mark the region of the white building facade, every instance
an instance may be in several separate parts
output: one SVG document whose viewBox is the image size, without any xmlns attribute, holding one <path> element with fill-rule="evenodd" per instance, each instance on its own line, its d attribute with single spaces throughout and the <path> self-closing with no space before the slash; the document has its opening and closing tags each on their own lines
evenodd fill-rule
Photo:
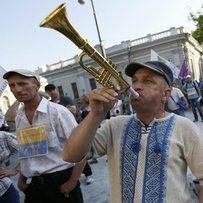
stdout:
<svg viewBox="0 0 203 203">
<path fill-rule="evenodd" d="M 184 27 L 179 28 L 174 28 L 155 34 L 150 34 L 144 37 L 137 39 L 124 41 L 117 45 L 107 48 L 106 51 L 107 58 L 117 65 L 117 71 L 122 74 L 123 78 L 130 82 L 130 78 L 127 78 L 124 73 L 124 69 L 127 64 L 133 61 L 145 62 L 150 60 L 151 56 L 151 50 L 153 50 L 162 57 L 176 65 L 179 70 L 184 60 L 186 61 L 189 71 L 195 80 L 199 81 L 199 77 L 203 75 L 203 64 L 202 60 L 203 48 L 198 43 Z M 52 83 L 56 85 L 62 95 L 68 95 L 75 99 L 77 99 L 88 94 L 93 89 L 100 86 L 95 80 L 93 76 L 91 75 L 80 66 L 78 62 L 78 57 L 77 55 L 72 58 L 42 67 L 37 67 L 36 71 L 42 76 L 41 79 L 42 84 L 41 91 L 44 91 L 44 86 L 48 83 Z M 15 99 L 7 87 L 0 98 L 0 105 L 4 113 L 5 113 L 15 100 Z M 98 68 L 99 65 L 94 62 L 91 58 L 85 56 L 83 61 L 86 65 Z M 99 51 L 100 47 L 98 44 L 95 48 Z"/>
<path fill-rule="evenodd" d="M 180 69 L 185 59 L 189 70 L 195 80 L 199 80 L 199 77 L 203 75 L 202 64 L 202 57 L 203 49 L 198 43 L 184 27 L 179 28 L 172 28 L 168 30 L 158 33 L 150 35 L 137 39 L 124 41 L 117 45 L 107 48 L 106 51 L 107 58 L 117 65 L 117 69 L 128 82 L 129 78 L 126 77 L 124 73 L 124 69 L 127 64 L 133 61 L 145 62 L 150 60 L 150 54 L 152 49 L 162 57 L 174 64 L 179 69 Z M 53 83 L 58 87 L 61 94 L 70 96 L 77 99 L 88 93 L 93 89 L 100 85 L 94 81 L 94 77 L 87 72 L 79 65 L 78 60 L 78 55 L 73 58 L 53 64 L 47 66 L 42 68 L 38 68 L 38 73 L 47 79 L 48 83 Z M 84 64 L 96 68 L 99 66 L 90 58 L 85 56 L 83 60 Z M 95 47 L 98 51 L 100 47 L 99 45 Z"/>
</svg>

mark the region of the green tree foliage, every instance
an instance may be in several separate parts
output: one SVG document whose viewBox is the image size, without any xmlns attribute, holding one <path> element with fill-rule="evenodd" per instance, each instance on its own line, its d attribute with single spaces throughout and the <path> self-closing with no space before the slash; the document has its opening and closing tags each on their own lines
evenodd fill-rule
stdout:
<svg viewBox="0 0 203 203">
<path fill-rule="evenodd" d="M 195 15 L 191 13 L 190 16 L 193 21 L 194 22 L 196 26 L 196 30 L 192 32 L 192 35 L 199 43 L 200 44 L 202 45 L 203 43 L 203 16 L 202 12 L 198 12 L 198 13 L 199 14 Z"/>
</svg>

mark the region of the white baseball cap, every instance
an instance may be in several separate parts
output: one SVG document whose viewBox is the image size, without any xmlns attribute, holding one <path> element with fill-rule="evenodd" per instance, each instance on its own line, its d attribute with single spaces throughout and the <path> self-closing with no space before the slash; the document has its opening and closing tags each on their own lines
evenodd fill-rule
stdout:
<svg viewBox="0 0 203 203">
<path fill-rule="evenodd" d="M 3 76 L 4 79 L 8 79 L 12 74 L 16 74 L 16 73 L 23 76 L 28 77 L 33 77 L 38 81 L 40 82 L 40 78 L 38 74 L 32 71 L 24 69 L 17 69 L 13 70 L 6 72 Z"/>
</svg>

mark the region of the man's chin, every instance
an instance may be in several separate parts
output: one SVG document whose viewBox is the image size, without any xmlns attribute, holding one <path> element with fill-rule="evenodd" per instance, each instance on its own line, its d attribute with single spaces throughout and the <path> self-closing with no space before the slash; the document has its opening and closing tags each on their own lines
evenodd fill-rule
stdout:
<svg viewBox="0 0 203 203">
<path fill-rule="evenodd" d="M 137 112 L 145 112 L 146 110 L 146 106 L 145 105 L 143 106 L 144 105 L 139 102 L 135 102 L 132 104 L 132 108 Z"/>
<path fill-rule="evenodd" d="M 140 106 L 141 105 L 140 101 L 136 99 L 132 99 L 130 103 L 131 103 L 132 107 Z"/>
<path fill-rule="evenodd" d="M 18 99 L 16 100 L 19 102 L 20 102 L 24 103 L 25 101 L 26 100 Z"/>
<path fill-rule="evenodd" d="M 24 97 L 16 97 L 16 99 L 20 102 L 26 102 L 28 98 Z"/>
</svg>

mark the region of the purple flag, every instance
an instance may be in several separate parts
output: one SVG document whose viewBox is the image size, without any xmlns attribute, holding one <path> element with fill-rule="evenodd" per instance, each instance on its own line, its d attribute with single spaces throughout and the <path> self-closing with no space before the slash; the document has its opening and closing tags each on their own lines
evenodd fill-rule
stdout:
<svg viewBox="0 0 203 203">
<path fill-rule="evenodd" d="M 188 74 L 188 70 L 185 60 L 182 65 L 179 73 L 179 77 L 181 78 L 185 78 Z"/>
</svg>

